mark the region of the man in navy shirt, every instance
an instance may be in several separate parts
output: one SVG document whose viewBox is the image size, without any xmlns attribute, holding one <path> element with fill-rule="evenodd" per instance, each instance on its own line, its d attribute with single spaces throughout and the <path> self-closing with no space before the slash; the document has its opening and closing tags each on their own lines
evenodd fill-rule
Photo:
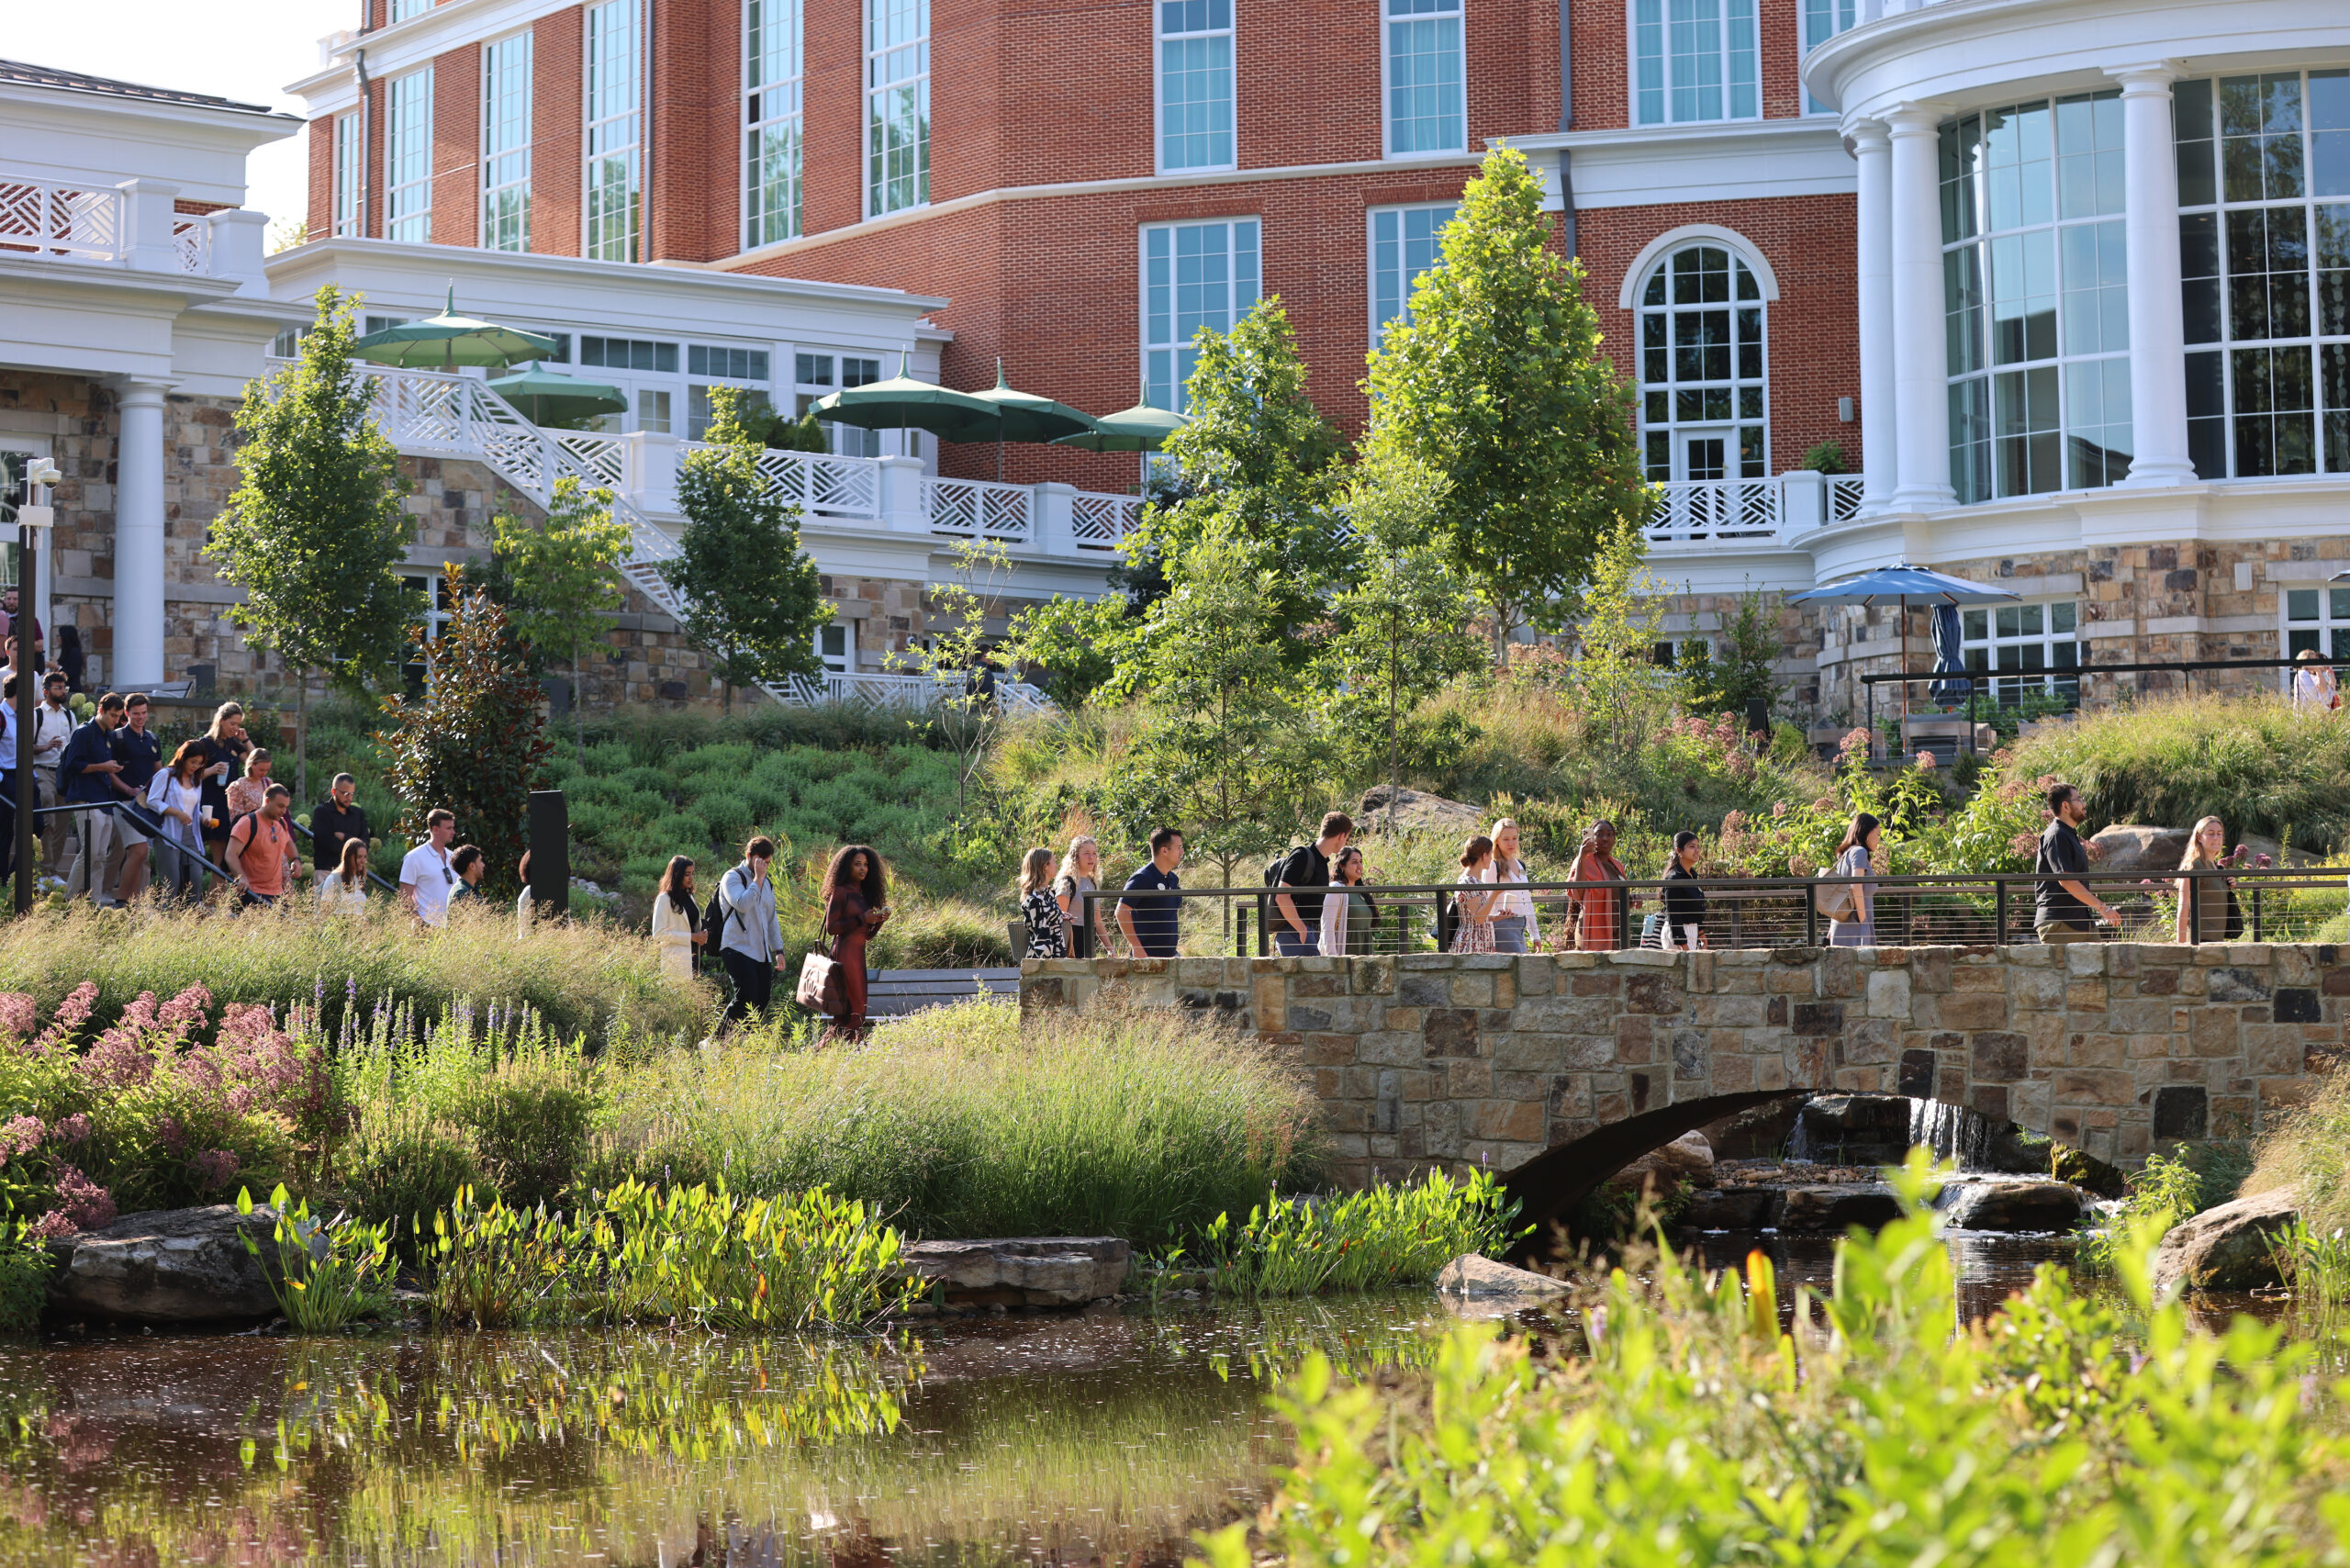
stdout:
<svg viewBox="0 0 2350 1568">
<path fill-rule="evenodd" d="M 1177 955 L 1181 899 L 1173 894 L 1181 885 L 1176 872 L 1183 855 L 1182 834 L 1169 827 L 1159 827 L 1152 833 L 1148 841 L 1153 853 L 1151 862 L 1136 871 L 1125 884 L 1125 896 L 1119 901 L 1116 921 L 1136 953 L 1151 958 L 1171 958 Z M 1163 891 L 1169 896 L 1136 898 L 1130 895 Z"/>
<path fill-rule="evenodd" d="M 68 900 L 86 887 L 95 904 L 106 907 L 119 902 L 106 893 L 105 868 L 113 840 L 114 819 L 110 804 L 119 798 L 113 780 L 123 766 L 114 757 L 111 732 L 123 722 L 125 706 L 121 696 L 109 692 L 101 699 L 95 716 L 73 731 L 57 765 L 60 793 L 67 803 L 93 803 L 102 808 L 73 812 L 80 849 L 68 878 Z"/>
<path fill-rule="evenodd" d="M 157 824 L 146 807 L 148 787 L 162 765 L 160 739 L 146 729 L 151 706 L 145 693 L 134 693 L 126 699 L 126 723 L 109 734 L 113 756 L 122 766 L 113 778 L 117 791 L 128 809 L 118 811 L 113 831 L 121 848 L 123 862 L 118 882 L 125 902 L 137 898 L 146 886 L 151 827 Z"/>
</svg>

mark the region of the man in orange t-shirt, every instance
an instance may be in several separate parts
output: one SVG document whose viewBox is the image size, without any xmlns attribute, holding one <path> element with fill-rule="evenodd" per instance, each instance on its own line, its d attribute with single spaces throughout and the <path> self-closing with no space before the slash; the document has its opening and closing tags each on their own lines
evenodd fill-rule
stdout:
<svg viewBox="0 0 2350 1568">
<path fill-rule="evenodd" d="M 299 868 L 293 832 L 286 821 L 290 809 L 290 791 L 283 784 L 271 784 L 261 809 L 232 825 L 229 840 L 229 861 L 246 902 L 272 904 L 285 894 L 288 867 Z"/>
</svg>

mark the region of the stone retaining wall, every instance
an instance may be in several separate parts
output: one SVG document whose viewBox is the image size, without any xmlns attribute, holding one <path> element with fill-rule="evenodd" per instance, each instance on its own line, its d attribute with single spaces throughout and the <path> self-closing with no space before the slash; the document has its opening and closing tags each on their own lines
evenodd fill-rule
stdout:
<svg viewBox="0 0 2350 1568">
<path fill-rule="evenodd" d="M 1745 1091 L 1787 1087 L 1908 1093 L 2007 1118 L 2109 1159 L 2133 1164 L 2157 1141 L 2249 1135 L 2307 1091 L 2307 1072 L 2327 1069 L 2345 1051 L 2350 969 L 2334 946 L 2084 944 L 2070 946 L 1953 947 L 1321 958 L 1029 959 L 1022 967 L 1023 1014 L 1119 1006 L 1193 1008 L 1251 1030 L 1308 1077 L 1324 1105 L 1345 1179 L 1360 1181 L 1427 1166 L 1483 1164 L 1503 1170 L 1608 1123 L 1658 1105 Z"/>
</svg>

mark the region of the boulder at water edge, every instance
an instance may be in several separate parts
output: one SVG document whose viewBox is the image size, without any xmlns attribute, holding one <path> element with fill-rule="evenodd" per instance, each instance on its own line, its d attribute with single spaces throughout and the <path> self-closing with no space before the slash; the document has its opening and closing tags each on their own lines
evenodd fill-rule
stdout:
<svg viewBox="0 0 2350 1568">
<path fill-rule="evenodd" d="M 2298 1195 L 2292 1188 L 2282 1187 L 2216 1206 L 2174 1227 L 2161 1242 L 2153 1262 L 2156 1289 L 2244 1290 L 2281 1282 L 2270 1248 L 2292 1224 L 2298 1214 Z"/>
<path fill-rule="evenodd" d="M 1457 1257 L 1439 1271 L 1436 1282 L 1440 1293 L 1474 1297 L 1547 1297 L 1566 1294 L 1570 1288 L 1564 1282 L 1472 1254 Z"/>
<path fill-rule="evenodd" d="M 1018 1238 L 973 1240 L 939 1240 L 913 1243 L 904 1250 L 911 1271 L 944 1288 L 948 1305 L 1077 1306 L 1121 1294 L 1132 1258 L 1129 1243 L 1118 1238 Z"/>
<path fill-rule="evenodd" d="M 1786 1232 L 1840 1234 L 1854 1225 L 1874 1232 L 1901 1216 L 1899 1204 L 1889 1187 L 1879 1183 L 1852 1183 L 1796 1187 L 1786 1192 L 1777 1225 Z"/>
<path fill-rule="evenodd" d="M 49 1286 L 49 1311 L 56 1316 L 153 1325 L 258 1320 L 279 1315 L 262 1260 L 247 1252 L 241 1236 L 250 1235 L 274 1260 L 275 1212 L 263 1207 L 241 1216 L 233 1204 L 137 1213 L 51 1245 L 57 1263 Z"/>
<path fill-rule="evenodd" d="M 1708 1188 L 1716 1185 L 1713 1148 L 1702 1132 L 1692 1131 L 1638 1158 L 1609 1179 L 1608 1185 L 1637 1192 L 1645 1186 L 1662 1193 L 1680 1186 Z"/>
<path fill-rule="evenodd" d="M 2086 1208 L 2081 1192 L 2068 1184 L 2053 1181 L 1984 1181 L 1961 1179 L 1948 1186 L 1941 1208 L 1945 1222 L 1953 1228 L 1975 1231 L 2020 1232 L 2061 1232 L 2075 1229 Z"/>
</svg>

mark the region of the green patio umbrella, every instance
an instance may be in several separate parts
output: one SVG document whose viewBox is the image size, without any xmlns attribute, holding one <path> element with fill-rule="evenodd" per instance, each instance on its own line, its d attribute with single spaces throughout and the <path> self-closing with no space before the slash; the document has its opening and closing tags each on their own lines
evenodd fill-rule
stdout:
<svg viewBox="0 0 2350 1568">
<path fill-rule="evenodd" d="M 969 442 L 993 439 L 997 447 L 997 480 L 1002 478 L 1002 446 L 1006 441 L 1044 443 L 1092 431 L 1095 420 L 1079 410 L 1041 396 L 1023 393 L 1007 386 L 1002 358 L 998 359 L 998 381 L 994 388 L 969 395 L 992 408 L 992 423 L 960 435 L 945 436 L 949 441 Z"/>
<path fill-rule="evenodd" d="M 535 368 L 493 379 L 487 386 L 539 426 L 567 425 L 576 420 L 602 414 L 625 412 L 629 402 L 618 388 Z"/>
<path fill-rule="evenodd" d="M 948 440 L 989 439 L 993 430 L 994 408 L 978 398 L 911 377 L 902 354 L 901 372 L 896 376 L 833 393 L 816 401 L 810 410 L 821 420 L 874 430 L 919 429 Z M 974 437 L 964 432 L 983 428 L 986 433 Z"/>
<path fill-rule="evenodd" d="M 455 314 L 452 284 L 442 315 L 388 328 L 358 339 L 352 346 L 360 357 L 375 363 L 407 368 L 453 370 L 460 366 L 505 366 L 519 361 L 552 358 L 560 351 L 553 338 Z"/>
<path fill-rule="evenodd" d="M 1188 417 L 1143 403 L 1124 411 L 1096 418 L 1092 431 L 1058 438 L 1054 443 L 1089 451 L 1147 453 L 1159 451 L 1167 439 L 1189 422 Z"/>
</svg>

